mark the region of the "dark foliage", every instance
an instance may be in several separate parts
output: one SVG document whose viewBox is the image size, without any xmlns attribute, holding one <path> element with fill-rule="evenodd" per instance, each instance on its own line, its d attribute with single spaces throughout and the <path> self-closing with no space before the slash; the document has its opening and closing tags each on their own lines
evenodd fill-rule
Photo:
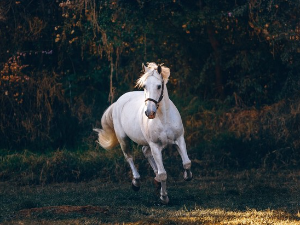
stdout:
<svg viewBox="0 0 300 225">
<path fill-rule="evenodd" d="M 267 157 L 279 149 L 290 149 L 294 153 L 299 147 L 297 140 L 299 129 L 298 123 L 300 113 L 298 96 L 300 83 L 299 75 L 300 31 L 299 17 L 300 3 L 296 1 L 277 0 L 217 1 L 210 0 L 190 1 L 169 0 L 153 1 L 143 0 L 137 1 L 107 0 L 103 1 L 77 0 L 64 1 L 58 0 L 35 1 L 27 0 L 16 1 L 2 0 L 0 4 L 0 133 L 0 148 L 19 149 L 29 148 L 36 151 L 61 148 L 92 147 L 95 137 L 91 132 L 93 127 L 100 126 L 100 118 L 105 108 L 123 93 L 134 89 L 134 83 L 140 72 L 140 65 L 144 62 L 152 61 L 163 63 L 171 69 L 171 78 L 168 85 L 170 94 L 182 112 L 184 122 L 187 126 L 188 145 L 194 148 L 196 157 L 205 157 L 207 148 L 218 151 L 215 155 L 226 164 L 231 164 L 236 160 L 241 164 L 252 153 L 257 155 L 252 159 Z M 251 130 L 247 125 L 260 123 L 260 127 Z M 256 154 L 254 149 L 266 149 L 267 145 L 270 149 Z M 280 129 L 286 133 L 279 135 L 275 129 Z M 246 150 L 242 153 L 232 146 L 241 146 L 237 148 Z M 285 102 L 284 107 L 277 107 L 280 102 Z M 216 145 L 212 146 L 205 141 L 213 141 Z M 241 119 L 243 115 L 248 117 L 246 122 Z M 207 132 L 212 135 L 210 139 L 206 138 Z M 229 145 L 219 145 L 225 140 Z M 250 115 L 262 115 L 262 120 L 257 117 Z"/>
</svg>

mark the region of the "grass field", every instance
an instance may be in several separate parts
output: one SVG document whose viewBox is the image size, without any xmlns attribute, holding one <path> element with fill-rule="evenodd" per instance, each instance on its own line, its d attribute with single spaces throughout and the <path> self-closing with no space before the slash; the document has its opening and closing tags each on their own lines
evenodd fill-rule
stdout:
<svg viewBox="0 0 300 225">
<path fill-rule="evenodd" d="M 169 177 L 168 184 L 168 190 L 170 201 L 169 205 L 165 206 L 159 203 L 157 194 L 150 178 L 144 178 L 140 192 L 133 192 L 130 187 L 130 180 L 121 182 L 104 182 L 98 179 L 87 182 L 69 183 L 57 183 L 45 185 L 20 185 L 10 182 L 0 182 L 0 196 L 1 200 L 0 213 L 0 224 L 7 224 L 300 224 L 300 171 L 286 171 L 274 172 L 259 170 L 248 170 L 241 172 L 216 171 L 202 176 L 195 174 L 195 179 L 189 183 Z"/>
</svg>

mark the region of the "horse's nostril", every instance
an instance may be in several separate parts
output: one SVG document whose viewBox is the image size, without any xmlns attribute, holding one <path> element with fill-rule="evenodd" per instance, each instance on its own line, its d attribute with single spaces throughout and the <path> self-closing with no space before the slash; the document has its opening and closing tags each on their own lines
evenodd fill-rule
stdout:
<svg viewBox="0 0 300 225">
<path fill-rule="evenodd" d="M 153 111 L 152 110 L 148 116 L 149 119 L 154 119 L 155 118 L 155 114 L 157 114 Z"/>
<path fill-rule="evenodd" d="M 145 115 L 150 119 L 154 119 L 156 114 L 156 112 L 154 111 L 150 111 L 150 113 L 147 109 L 145 112 Z"/>
</svg>

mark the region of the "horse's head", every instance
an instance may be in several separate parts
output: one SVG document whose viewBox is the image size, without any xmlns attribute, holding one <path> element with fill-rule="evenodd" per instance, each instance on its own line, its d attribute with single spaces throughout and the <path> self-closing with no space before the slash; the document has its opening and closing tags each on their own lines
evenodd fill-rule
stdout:
<svg viewBox="0 0 300 225">
<path fill-rule="evenodd" d="M 145 111 L 145 115 L 150 119 L 154 119 L 156 114 L 157 109 L 159 105 L 159 102 L 163 99 L 164 83 L 159 71 L 160 67 L 159 65 L 157 70 L 150 71 L 154 74 L 153 75 L 148 77 L 145 81 L 143 85 L 145 96 L 145 107 L 146 107 Z"/>
<path fill-rule="evenodd" d="M 149 63 L 146 67 L 143 63 L 143 71 L 144 73 L 137 82 L 137 86 L 142 88 L 144 89 L 145 97 L 145 115 L 150 119 L 154 119 L 156 115 L 156 112 L 159 106 L 159 104 L 163 98 L 164 88 L 164 86 L 168 80 L 169 74 L 170 76 L 170 72 L 169 68 L 161 66 L 162 65 L 157 65 L 154 63 Z"/>
</svg>

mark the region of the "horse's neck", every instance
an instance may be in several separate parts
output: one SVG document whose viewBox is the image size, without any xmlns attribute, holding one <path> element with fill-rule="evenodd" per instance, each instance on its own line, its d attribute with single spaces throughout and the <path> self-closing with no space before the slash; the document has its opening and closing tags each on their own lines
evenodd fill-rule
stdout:
<svg viewBox="0 0 300 225">
<path fill-rule="evenodd" d="M 159 106 L 159 108 L 158 113 L 161 114 L 160 117 L 163 121 L 163 122 L 167 123 L 168 121 L 168 116 L 170 108 L 170 101 L 167 89 L 166 84 L 163 85 L 165 85 L 164 89 L 163 98 Z"/>
</svg>

